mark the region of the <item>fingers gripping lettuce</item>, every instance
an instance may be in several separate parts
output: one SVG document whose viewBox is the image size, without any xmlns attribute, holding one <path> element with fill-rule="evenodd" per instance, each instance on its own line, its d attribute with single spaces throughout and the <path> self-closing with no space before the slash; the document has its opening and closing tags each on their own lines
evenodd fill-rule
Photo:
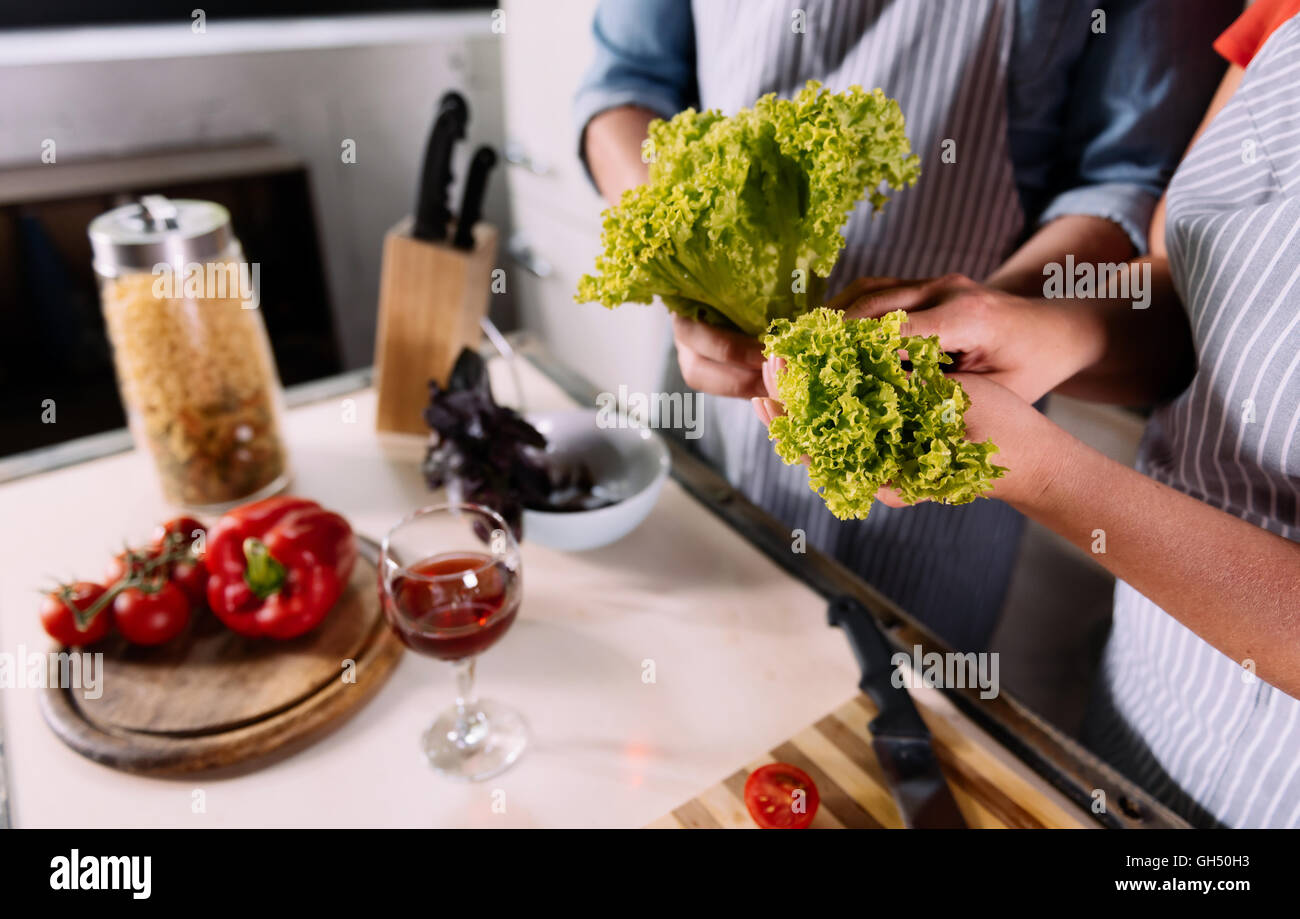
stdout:
<svg viewBox="0 0 1300 919">
<path fill-rule="evenodd" d="M 825 282 L 845 243 L 841 230 L 856 203 L 866 195 L 875 211 L 886 202 L 885 186 L 897 189 L 913 184 L 919 174 L 919 159 L 911 154 L 899 105 L 878 89 L 867 93 L 857 86 L 834 94 L 812 81 L 789 101 L 770 93 L 731 117 L 688 109 L 667 122 L 655 121 L 649 127 L 649 182 L 625 193 L 618 206 L 604 212 L 603 252 L 596 260 L 596 273 L 580 279 L 577 300 L 613 307 L 629 302 L 649 303 L 656 294 L 675 312 L 757 336 L 774 318 L 792 318 L 822 304 Z"/>
<path fill-rule="evenodd" d="M 938 338 L 899 335 L 905 315 L 901 310 L 876 319 L 845 319 L 839 311 L 821 308 L 793 320 L 777 319 L 764 339 L 765 355 L 782 357 L 786 366 L 777 378 L 778 392 L 788 414 L 774 419 L 769 430 L 779 456 L 789 465 L 808 457 L 810 487 L 820 493 L 831 512 L 840 519 L 866 519 L 878 487 L 890 482 L 910 504 L 927 498 L 949 504 L 965 504 L 984 494 L 1006 471 L 988 458 L 998 450 L 992 442 L 974 443 L 967 440 L 963 417 L 970 401 L 960 384 L 944 376 L 940 366 L 952 360 L 940 350 Z M 897 352 L 906 350 L 912 367 L 908 373 Z"/>
</svg>

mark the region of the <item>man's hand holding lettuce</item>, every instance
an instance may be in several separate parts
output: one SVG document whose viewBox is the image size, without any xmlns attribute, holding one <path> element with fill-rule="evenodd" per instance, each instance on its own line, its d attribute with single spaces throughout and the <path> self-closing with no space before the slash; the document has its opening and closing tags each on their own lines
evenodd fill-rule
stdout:
<svg viewBox="0 0 1300 919">
<path fill-rule="evenodd" d="M 577 299 L 613 307 L 629 302 L 649 303 L 657 295 L 673 312 L 757 336 L 776 318 L 792 318 L 822 304 L 826 281 L 845 243 L 841 230 L 850 212 L 866 194 L 875 210 L 888 200 L 883 187 L 901 188 L 914 183 L 919 173 L 919 158 L 911 154 L 899 105 L 878 90 L 869 93 L 856 86 L 836 95 L 812 81 L 790 101 L 769 94 L 729 118 L 716 111 L 685 110 L 669 121 L 653 121 L 648 132 L 649 182 L 625 193 L 619 205 L 604 215 L 603 252 L 596 261 L 596 274 L 581 278 Z"/>
</svg>

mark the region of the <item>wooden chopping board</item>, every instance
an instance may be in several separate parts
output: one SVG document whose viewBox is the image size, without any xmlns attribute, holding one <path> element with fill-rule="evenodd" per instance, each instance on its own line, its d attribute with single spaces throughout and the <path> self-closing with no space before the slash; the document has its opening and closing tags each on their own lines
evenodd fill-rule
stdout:
<svg viewBox="0 0 1300 919">
<path fill-rule="evenodd" d="M 384 622 L 378 597 L 376 568 L 377 546 L 361 538 L 361 552 L 346 591 L 324 622 L 309 634 L 287 641 L 246 638 L 228 630 L 207 610 L 196 616 L 187 634 L 161 648 L 135 647 L 116 637 L 98 649 L 104 652 L 99 698 L 89 698 L 84 688 L 50 688 L 41 694 L 43 715 L 59 737 L 74 750 L 105 765 L 141 774 L 168 775 L 233 766 L 301 746 L 360 707 L 378 690 L 401 656 L 403 647 Z"/>
<path fill-rule="evenodd" d="M 649 828 L 757 828 L 744 805 L 743 788 L 749 773 L 770 762 L 785 762 L 803 769 L 816 783 L 821 800 L 812 828 L 903 828 L 903 823 L 873 751 L 867 725 L 877 712 L 870 698 L 860 695 L 654 822 Z M 1091 818 L 962 716 L 937 690 L 922 690 L 911 693 L 932 734 L 935 753 L 967 825 L 976 828 L 1080 828 L 1097 826 Z"/>
</svg>

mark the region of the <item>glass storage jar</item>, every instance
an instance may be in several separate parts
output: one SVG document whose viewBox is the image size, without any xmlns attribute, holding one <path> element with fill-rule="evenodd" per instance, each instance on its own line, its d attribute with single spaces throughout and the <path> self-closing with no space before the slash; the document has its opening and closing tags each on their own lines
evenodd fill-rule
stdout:
<svg viewBox="0 0 1300 919">
<path fill-rule="evenodd" d="M 153 455 L 165 497 L 173 504 L 214 514 L 242 502 L 268 496 L 285 487 L 290 477 L 281 432 L 282 392 L 257 298 L 257 270 L 246 262 L 225 208 L 210 202 L 148 196 L 95 218 L 89 228 L 95 271 L 100 281 L 101 302 L 123 403 L 137 446 Z"/>
</svg>

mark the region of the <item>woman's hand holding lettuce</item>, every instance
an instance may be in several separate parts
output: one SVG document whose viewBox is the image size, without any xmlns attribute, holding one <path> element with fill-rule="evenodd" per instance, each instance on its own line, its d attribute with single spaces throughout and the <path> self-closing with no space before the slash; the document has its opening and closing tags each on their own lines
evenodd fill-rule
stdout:
<svg viewBox="0 0 1300 919">
<path fill-rule="evenodd" d="M 794 320 L 776 320 L 764 341 L 766 356 L 784 362 L 775 378 L 776 394 L 786 413 L 769 420 L 778 455 L 789 465 L 802 461 L 808 465 L 810 486 L 822 496 L 831 512 L 841 519 L 865 519 L 880 488 L 890 485 L 905 504 L 929 499 L 951 504 L 966 503 L 989 492 L 1006 470 L 989 460 L 999 449 L 990 441 L 979 443 L 968 440 L 964 416 L 971 403 L 961 385 L 941 372 L 940 365 L 952 362 L 933 337 L 902 336 L 899 330 L 907 315 L 898 311 L 877 319 L 847 319 L 838 311 L 822 308 Z M 899 352 L 906 351 L 912 369 L 905 369 Z"/>
<path fill-rule="evenodd" d="M 940 336 L 943 349 L 954 358 L 953 369 L 983 374 L 1032 403 L 1097 362 L 1105 350 L 1107 305 L 1063 299 L 1027 299 L 955 274 L 937 278 L 906 280 L 864 277 L 848 285 L 826 305 L 852 318 L 877 318 L 900 309 L 907 313 L 905 331 L 912 336 Z"/>
</svg>

